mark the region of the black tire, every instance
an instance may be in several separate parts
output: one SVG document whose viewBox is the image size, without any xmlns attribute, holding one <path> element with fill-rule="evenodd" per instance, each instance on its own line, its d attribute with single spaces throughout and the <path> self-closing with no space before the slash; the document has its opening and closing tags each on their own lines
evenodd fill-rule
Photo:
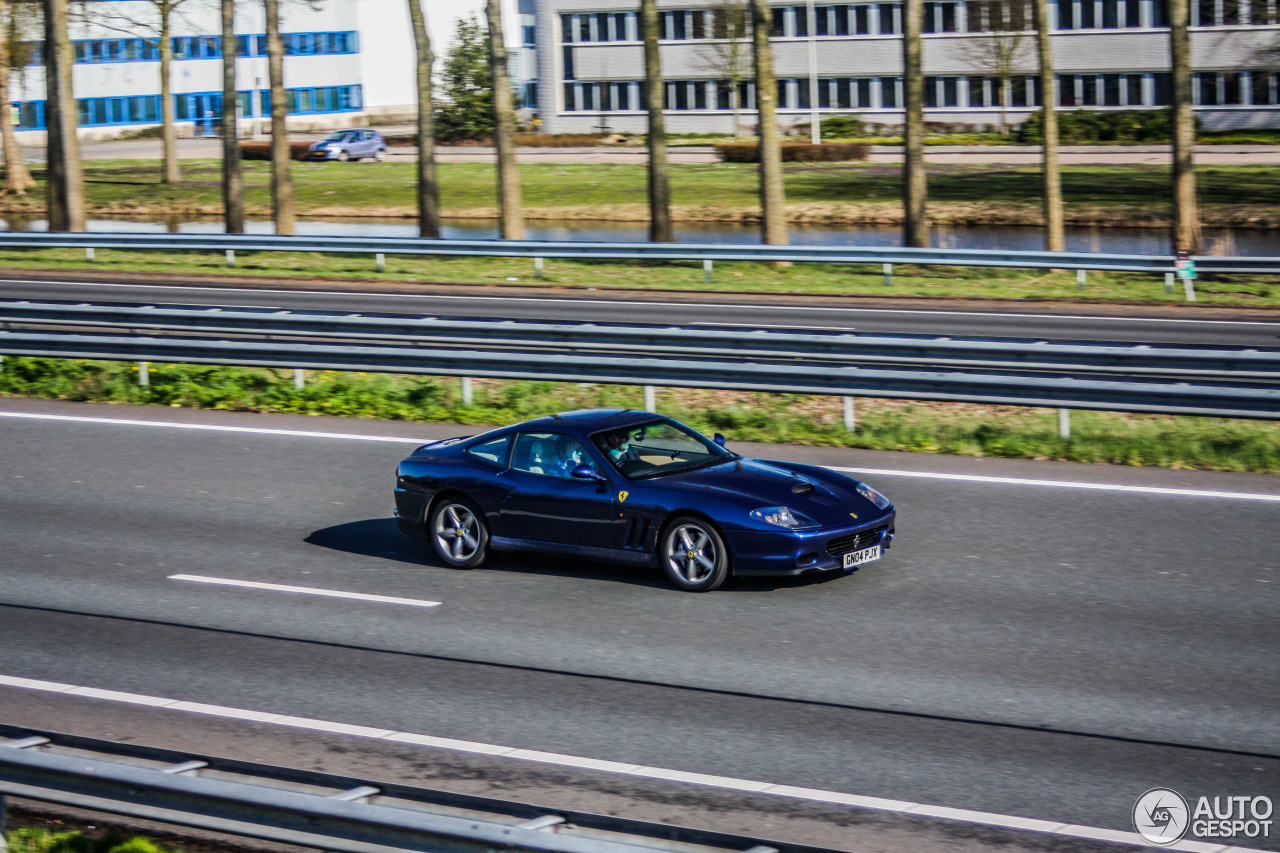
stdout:
<svg viewBox="0 0 1280 853">
<path fill-rule="evenodd" d="M 690 516 L 682 516 L 675 519 L 668 525 L 659 544 L 658 556 L 667 577 L 677 588 L 692 592 L 708 592 L 722 585 L 730 574 L 730 558 L 723 538 L 709 522 Z"/>
<path fill-rule="evenodd" d="M 448 496 L 437 501 L 433 507 L 428 520 L 427 531 L 430 540 L 439 558 L 452 568 L 467 569 L 478 567 L 484 563 L 488 553 L 489 535 L 483 513 L 469 500 L 461 496 Z"/>
</svg>

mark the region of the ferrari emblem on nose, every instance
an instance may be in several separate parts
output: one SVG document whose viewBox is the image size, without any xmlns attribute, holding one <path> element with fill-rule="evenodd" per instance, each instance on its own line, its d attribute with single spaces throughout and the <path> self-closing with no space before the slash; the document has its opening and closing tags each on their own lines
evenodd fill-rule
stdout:
<svg viewBox="0 0 1280 853">
<path fill-rule="evenodd" d="M 851 512 L 849 513 L 852 518 L 857 519 L 859 518 L 858 514 Z"/>
<path fill-rule="evenodd" d="M 629 495 L 629 491 L 620 491 L 618 494 L 618 500 L 621 502 L 625 502 Z"/>
</svg>

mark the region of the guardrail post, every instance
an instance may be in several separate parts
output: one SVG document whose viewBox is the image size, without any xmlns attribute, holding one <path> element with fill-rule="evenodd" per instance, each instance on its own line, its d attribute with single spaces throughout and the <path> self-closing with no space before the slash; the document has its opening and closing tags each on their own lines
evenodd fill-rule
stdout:
<svg viewBox="0 0 1280 853">
<path fill-rule="evenodd" d="M 86 255 L 86 260 L 89 262 L 95 262 L 95 249 L 91 247 L 87 247 L 85 251 Z"/>
<path fill-rule="evenodd" d="M 1196 302 L 1196 295 L 1194 282 L 1194 278 L 1189 277 L 1184 279 L 1184 288 L 1186 301 L 1191 302 Z"/>
<path fill-rule="evenodd" d="M 644 385 L 644 407 L 645 411 L 652 412 L 656 410 L 656 400 L 655 387 L 648 385 Z"/>
<path fill-rule="evenodd" d="M 703 264 L 704 283 L 712 283 L 713 262 L 711 259 L 704 259 Z"/>
<path fill-rule="evenodd" d="M 534 260 L 535 278 L 539 280 L 543 278 L 543 273 L 544 269 L 542 257 L 535 257 Z"/>
<path fill-rule="evenodd" d="M 1165 294 L 1173 294 L 1175 275 L 1171 272 L 1165 273 Z"/>
<path fill-rule="evenodd" d="M 235 250 L 231 249 L 227 249 L 225 253 L 226 263 L 226 267 L 235 267 L 236 265 Z"/>
<path fill-rule="evenodd" d="M 378 272 L 381 273 L 385 272 L 385 254 L 381 253 L 375 253 L 375 260 Z"/>
<path fill-rule="evenodd" d="M 473 402 L 473 382 L 471 377 L 465 376 L 461 378 L 461 387 L 462 401 L 464 406 L 471 406 Z"/>
<path fill-rule="evenodd" d="M 1085 288 L 1087 272 L 1083 269 L 1078 269 L 1076 272 L 1076 282 L 1078 290 L 1082 290 Z"/>
<path fill-rule="evenodd" d="M 851 396 L 845 396 L 843 399 L 843 423 L 845 431 L 850 432 L 854 432 L 856 428 L 855 409 L 855 398 Z"/>
<path fill-rule="evenodd" d="M 883 263 L 883 286 L 888 287 L 892 285 L 892 279 L 893 265 L 889 263 Z"/>
<path fill-rule="evenodd" d="M 1065 408 L 1058 409 L 1058 425 L 1060 438 L 1066 440 L 1070 438 L 1070 410 Z"/>
<path fill-rule="evenodd" d="M 139 361 L 138 366 L 139 373 L 138 380 L 138 384 L 142 387 L 149 387 L 149 362 L 143 361 Z"/>
<path fill-rule="evenodd" d="M 296 368 L 294 370 L 294 386 L 296 390 L 302 390 L 305 386 L 304 370 Z"/>
</svg>

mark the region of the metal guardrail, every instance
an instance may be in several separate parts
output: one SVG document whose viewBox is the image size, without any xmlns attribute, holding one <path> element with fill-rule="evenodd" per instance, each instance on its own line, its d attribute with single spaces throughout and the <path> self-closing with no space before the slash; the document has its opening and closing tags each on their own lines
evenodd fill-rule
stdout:
<svg viewBox="0 0 1280 853">
<path fill-rule="evenodd" d="M 534 853 L 716 853 L 831 853 L 818 848 L 532 805 L 111 742 L 7 726 L 0 728 L 0 767 L 0 807 L 5 795 L 342 853 L 390 853 L 409 850 L 436 853 L 489 853 L 500 850 Z"/>
<path fill-rule="evenodd" d="M 681 327 L 429 317 L 376 314 L 331 313 L 187 305 L 118 305 L 0 300 L 0 324 L 86 329 L 115 328 L 132 331 L 253 334 L 380 343 L 450 346 L 483 345 L 580 352 L 626 352 L 630 354 L 816 360 L 830 363 L 956 367 L 989 370 L 1026 369 L 1117 375 L 1280 380 L 1280 349 L 1224 349 L 1201 346 L 1139 345 L 1105 342 L 865 334 L 814 329 L 805 331 L 727 330 L 722 327 Z"/>
<path fill-rule="evenodd" d="M 548 381 L 593 382 L 847 396 L 862 396 L 1153 413 L 1280 420 L 1280 385 L 1120 379 L 1084 379 L 1064 374 L 933 371 L 803 363 L 598 354 L 583 355 L 498 349 L 431 348 L 416 346 L 335 345 L 297 341 L 286 343 L 248 339 L 185 338 L 0 331 L 0 354 L 33 356 L 343 370 Z"/>
<path fill-rule="evenodd" d="M 1105 254 L 1097 253 L 882 247 L 779 246 L 726 244 L 469 240 L 430 240 L 419 238 L 372 238 L 368 237 L 84 232 L 7 232 L 0 232 L 0 248 L 58 248 L 238 252 L 285 251 L 347 254 L 469 256 L 623 260 L 801 262 L 837 264 L 906 264 L 1174 273 L 1174 256 Z M 1240 273 L 1280 276 L 1280 257 L 1227 257 L 1199 256 L 1194 259 L 1200 273 Z"/>
</svg>

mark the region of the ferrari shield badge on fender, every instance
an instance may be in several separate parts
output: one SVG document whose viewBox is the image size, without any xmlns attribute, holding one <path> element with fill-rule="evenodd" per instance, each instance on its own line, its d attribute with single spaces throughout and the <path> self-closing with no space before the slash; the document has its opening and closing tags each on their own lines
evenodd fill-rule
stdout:
<svg viewBox="0 0 1280 853">
<path fill-rule="evenodd" d="M 849 515 L 856 520 L 857 519 L 859 518 L 858 514 L 851 512 L 850 511 Z"/>
<path fill-rule="evenodd" d="M 618 500 L 621 502 L 625 502 L 629 495 L 629 491 L 620 491 L 618 494 Z"/>
</svg>

